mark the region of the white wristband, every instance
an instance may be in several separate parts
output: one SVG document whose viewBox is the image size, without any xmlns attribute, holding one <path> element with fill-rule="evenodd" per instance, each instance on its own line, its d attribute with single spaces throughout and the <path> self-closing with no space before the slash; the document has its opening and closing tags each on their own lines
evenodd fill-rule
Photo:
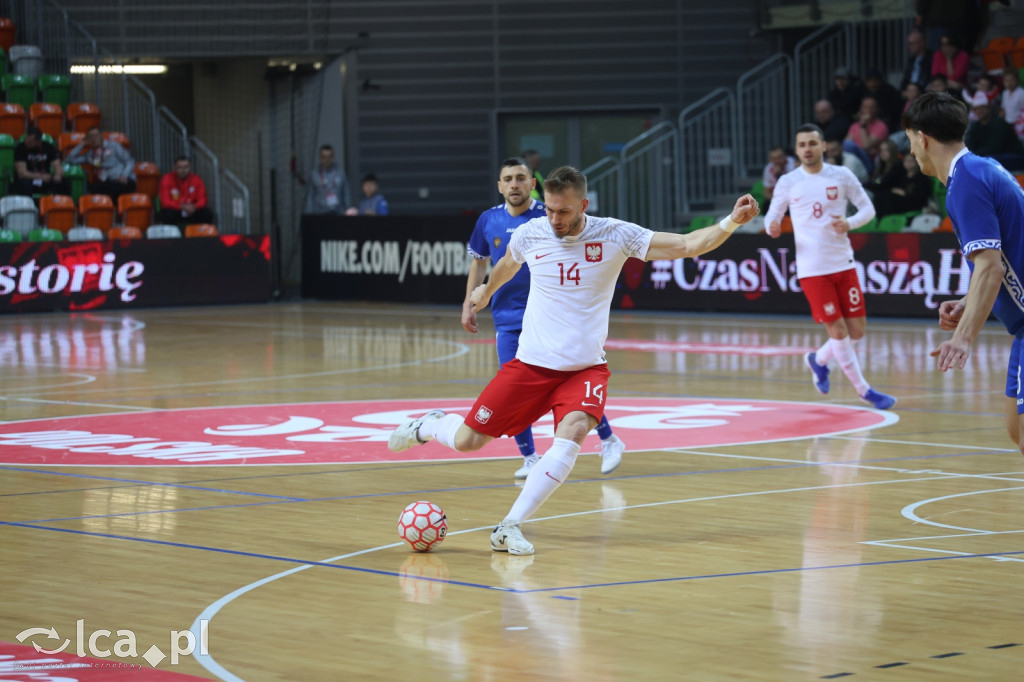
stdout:
<svg viewBox="0 0 1024 682">
<path fill-rule="evenodd" d="M 722 219 L 718 225 L 722 230 L 728 233 L 732 233 L 739 227 L 740 223 L 733 222 L 730 215 Z"/>
</svg>

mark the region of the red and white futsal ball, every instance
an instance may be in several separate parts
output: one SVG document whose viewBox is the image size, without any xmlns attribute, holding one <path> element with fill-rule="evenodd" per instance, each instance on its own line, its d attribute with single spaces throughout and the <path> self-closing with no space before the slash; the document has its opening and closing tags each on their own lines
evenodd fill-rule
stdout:
<svg viewBox="0 0 1024 682">
<path fill-rule="evenodd" d="M 446 516 L 442 509 L 438 505 L 425 501 L 418 501 L 408 505 L 402 512 L 398 521 L 398 534 L 404 540 L 417 552 L 428 552 L 443 541 L 447 533 L 448 526 Z"/>
</svg>

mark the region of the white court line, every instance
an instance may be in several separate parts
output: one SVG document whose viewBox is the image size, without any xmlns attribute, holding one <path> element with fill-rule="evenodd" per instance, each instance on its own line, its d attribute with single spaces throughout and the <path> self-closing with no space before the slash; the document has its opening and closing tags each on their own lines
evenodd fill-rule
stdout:
<svg viewBox="0 0 1024 682">
<path fill-rule="evenodd" d="M 916 445 L 938 447 L 954 449 L 969 449 L 1013 453 L 1019 450 L 1011 448 L 985 447 L 947 443 L 926 442 L 875 438 L 866 438 L 866 442 L 905 445 Z M 837 438 L 849 440 L 856 440 L 856 438 L 847 436 L 836 436 Z"/>
<path fill-rule="evenodd" d="M 441 362 L 462 356 L 471 351 L 468 345 L 439 339 L 438 343 L 456 346 L 458 350 L 449 354 L 433 358 L 397 363 L 309 373 L 277 375 L 242 379 L 231 379 L 171 384 L 153 385 L 146 387 L 146 391 L 151 391 L 208 386 L 233 386 L 258 382 L 275 383 L 287 380 L 343 375 L 378 370 L 392 369 L 406 366 L 421 365 Z M 113 387 L 80 392 L 80 394 L 98 394 L 123 392 L 125 387 Z M 42 390 L 39 394 L 45 394 L 47 390 Z"/>
<path fill-rule="evenodd" d="M 894 483 L 906 483 L 902 478 L 896 480 L 837 484 L 778 490 L 767 490 L 691 498 L 617 507 L 612 507 L 531 519 L 523 523 L 532 523 L 630 509 L 638 509 L 693 502 L 698 502 L 792 492 L 801 492 L 828 489 L 847 488 Z M 209 624 L 217 613 L 234 600 L 266 584 L 316 566 L 308 564 L 290 569 L 246 585 L 222 597 L 204 609 L 193 622 L 190 628 L 197 640 L 201 641 L 201 621 L 206 620 Z M 193 657 L 207 670 L 228 682 L 243 682 L 243 680 L 226 669 L 210 655 L 194 653 Z M 322 560 L 318 563 L 329 563 L 404 545 L 400 542 L 366 549 Z M 492 529 L 491 525 L 447 533 L 450 536 Z M 932 477 L 939 479 L 947 477 Z"/>
<path fill-rule="evenodd" d="M 915 512 L 918 508 L 932 502 L 936 502 L 965 496 L 998 492 L 1003 492 L 1020 490 L 1024 490 L 1024 486 L 1019 487 L 973 491 L 953 494 L 919 501 L 903 508 L 901 511 L 902 516 L 915 523 L 921 523 L 937 527 L 980 533 L 989 533 L 992 531 L 950 525 L 944 524 L 921 517 Z"/>
<path fill-rule="evenodd" d="M 31 398 L 0 396 L 0 400 L 11 402 L 19 402 L 62 405 L 86 407 L 111 408 L 116 409 L 142 411 L 157 411 L 151 406 L 134 406 L 102 403 L 98 403 L 74 401 L 50 400 Z"/>
</svg>

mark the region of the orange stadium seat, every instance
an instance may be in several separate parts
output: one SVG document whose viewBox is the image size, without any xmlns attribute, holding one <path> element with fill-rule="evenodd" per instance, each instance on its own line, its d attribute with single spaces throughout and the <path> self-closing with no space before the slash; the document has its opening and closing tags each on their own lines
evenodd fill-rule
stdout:
<svg viewBox="0 0 1024 682">
<path fill-rule="evenodd" d="M 1017 40 L 1013 48 L 1010 52 L 1010 60 L 1014 69 L 1019 69 L 1024 68 L 1024 36 L 1020 36 Z"/>
<path fill-rule="evenodd" d="M 129 139 L 125 133 L 121 132 L 110 131 L 103 133 L 103 139 L 114 141 L 118 143 L 127 150 L 131 148 Z"/>
<path fill-rule="evenodd" d="M 793 232 L 793 224 L 792 219 L 787 213 L 782 219 L 780 224 L 781 232 L 782 234 L 791 233 Z"/>
<path fill-rule="evenodd" d="M 990 39 L 988 45 L 978 51 L 984 61 L 985 69 L 990 72 L 995 71 L 1002 71 L 1006 66 L 1006 57 L 1013 49 L 1015 45 L 1015 39 L 1011 37 L 1001 36 Z"/>
<path fill-rule="evenodd" d="M 942 221 L 939 226 L 934 232 L 954 232 L 953 224 L 951 219 L 948 215 Z"/>
<path fill-rule="evenodd" d="M 29 113 L 29 119 L 32 125 L 39 128 L 42 133 L 47 134 L 56 139 L 60 136 L 63 131 L 63 111 L 59 105 L 50 103 L 35 103 L 30 106 Z"/>
<path fill-rule="evenodd" d="M 132 226 L 116 226 L 107 231 L 107 239 L 139 239 L 143 238 L 143 233 L 140 228 Z"/>
<path fill-rule="evenodd" d="M 67 157 L 72 149 L 84 140 L 84 133 L 78 132 L 66 132 L 61 134 L 57 137 L 58 149 L 63 160 Z"/>
<path fill-rule="evenodd" d="M 40 208 L 41 226 L 48 228 L 58 230 L 65 233 L 75 226 L 76 212 L 74 201 L 70 196 L 62 195 L 47 195 L 40 198 Z"/>
<path fill-rule="evenodd" d="M 209 224 L 191 224 L 186 226 L 185 231 L 185 237 L 209 237 L 218 236 L 218 231 L 215 225 Z"/>
<path fill-rule="evenodd" d="M 83 226 L 96 227 L 105 231 L 113 227 L 115 208 L 112 200 L 108 195 L 98 194 L 87 194 L 79 197 L 79 212 L 81 216 L 81 222 Z"/>
<path fill-rule="evenodd" d="M 16 43 L 16 27 L 12 20 L 6 17 L 0 19 L 0 47 L 2 47 L 5 53 L 9 52 L 11 47 Z"/>
<path fill-rule="evenodd" d="M 149 227 L 152 222 L 153 206 L 150 197 L 145 194 L 136 192 L 119 196 L 118 201 L 118 212 L 122 225 L 136 227 L 144 230 Z"/>
<path fill-rule="evenodd" d="M 101 113 L 98 106 L 90 103 L 73 102 L 68 105 L 65 113 L 67 120 L 69 130 L 76 132 L 87 132 L 90 128 L 100 126 L 101 118 Z"/>
<path fill-rule="evenodd" d="M 27 125 L 27 120 L 24 108 L 17 104 L 5 103 L 0 103 L 0 134 L 7 134 L 12 136 L 15 140 L 19 140 L 25 133 Z"/>
<path fill-rule="evenodd" d="M 140 193 L 145 194 L 151 199 L 155 199 L 159 192 L 159 187 L 161 179 L 160 171 L 158 167 L 155 163 L 147 162 L 140 162 L 136 164 L 135 171 L 137 182 L 136 191 Z"/>
</svg>

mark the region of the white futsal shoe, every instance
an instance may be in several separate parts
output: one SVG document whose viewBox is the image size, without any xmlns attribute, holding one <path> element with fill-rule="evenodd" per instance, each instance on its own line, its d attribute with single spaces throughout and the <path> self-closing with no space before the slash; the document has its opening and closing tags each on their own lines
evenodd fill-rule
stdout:
<svg viewBox="0 0 1024 682">
<path fill-rule="evenodd" d="M 408 421 L 396 428 L 389 437 L 388 446 L 389 450 L 396 452 L 400 452 L 425 443 L 428 442 L 420 439 L 418 433 L 419 427 L 426 421 L 436 420 L 445 416 L 446 412 L 439 410 L 431 410 L 419 418 Z"/>
<path fill-rule="evenodd" d="M 624 442 L 614 434 L 607 439 L 601 441 L 601 455 L 602 459 L 601 470 L 601 474 L 608 474 L 614 471 L 621 463 L 625 447 Z"/>
<path fill-rule="evenodd" d="M 514 478 L 518 480 L 526 479 L 533 467 L 539 461 L 539 457 L 536 453 L 525 457 L 523 457 L 523 464 L 514 474 Z"/>
<path fill-rule="evenodd" d="M 506 520 L 496 526 L 490 537 L 491 546 L 494 551 L 505 552 L 514 555 L 534 555 L 534 546 L 526 540 L 522 534 L 520 524 L 512 522 Z"/>
</svg>

